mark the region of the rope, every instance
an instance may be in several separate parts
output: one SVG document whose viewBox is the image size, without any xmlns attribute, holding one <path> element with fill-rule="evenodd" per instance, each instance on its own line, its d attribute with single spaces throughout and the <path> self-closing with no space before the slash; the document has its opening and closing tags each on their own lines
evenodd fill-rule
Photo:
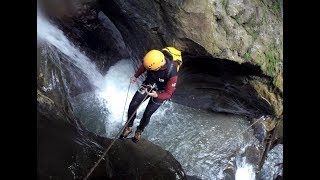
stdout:
<svg viewBox="0 0 320 180">
<path fill-rule="evenodd" d="M 263 119 L 264 118 L 261 118 L 259 119 L 253 123 L 247 128 L 243 131 L 237 135 L 226 140 L 225 143 L 229 141 L 230 140 L 232 140 L 237 137 L 241 135 L 245 132 L 255 124 Z M 221 150 L 222 146 L 223 148 L 225 144 L 224 144 L 220 147 Z"/>
<path fill-rule="evenodd" d="M 111 147 L 118 138 L 123 131 L 124 129 L 128 124 L 133 117 L 136 112 L 141 104 L 143 103 L 148 96 L 148 94 L 146 94 L 146 95 L 142 101 L 138 106 L 134 112 L 132 114 L 128 120 L 119 132 L 111 143 L 104 152 L 100 158 L 94 165 L 90 170 L 83 180 L 87 180 L 87 179 L 98 165 L 105 156 L 110 149 Z M 155 86 L 152 86 L 150 92 L 153 88 L 154 89 Z M 129 87 L 128 90 L 129 92 Z M 130 88 L 130 85 L 129 86 Z"/>
<path fill-rule="evenodd" d="M 123 112 L 123 114 L 121 119 L 122 121 L 124 116 L 125 110 L 126 105 L 129 92 L 130 86 L 131 86 L 131 82 L 130 81 L 128 88 L 126 98 L 124 107 Z"/>
</svg>

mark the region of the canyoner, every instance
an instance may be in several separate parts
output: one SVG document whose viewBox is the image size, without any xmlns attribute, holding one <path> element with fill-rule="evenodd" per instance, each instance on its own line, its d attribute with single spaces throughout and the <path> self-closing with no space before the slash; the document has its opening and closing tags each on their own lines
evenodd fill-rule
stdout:
<svg viewBox="0 0 320 180">
<path fill-rule="evenodd" d="M 167 47 L 161 50 L 163 51 L 155 50 L 151 50 L 144 56 L 142 64 L 136 72 L 130 79 L 130 83 L 135 83 L 137 78 L 146 71 L 146 77 L 139 89 L 137 90 L 130 103 L 128 111 L 128 117 L 132 117 L 127 120 L 127 124 L 122 133 L 120 139 L 128 137 L 132 132 L 131 128 L 133 124 L 136 117 L 136 111 L 141 103 L 150 97 L 150 100 L 144 112 L 139 124 L 136 129 L 134 137 L 132 139 L 134 143 L 138 142 L 141 138 L 142 133 L 148 124 L 153 113 L 166 101 L 170 99 L 176 88 L 176 84 L 178 77 L 178 71 L 182 63 L 181 52 L 175 48 L 171 47 Z"/>
<path fill-rule="evenodd" d="M 133 97 L 129 106 L 128 113 L 128 118 L 125 124 L 108 147 L 106 149 L 103 154 L 100 158 L 90 170 L 87 174 L 84 179 L 87 179 L 98 165 L 110 149 L 115 142 L 118 136 L 122 140 L 128 137 L 132 132 L 131 128 L 136 117 L 136 113 L 139 107 L 145 100 L 150 99 L 139 125 L 135 131 L 135 135 L 131 138 L 133 142 L 137 143 L 141 138 L 142 133 L 144 129 L 148 124 L 152 115 L 165 101 L 170 99 L 172 95 L 176 88 L 176 84 L 178 77 L 178 71 L 182 63 L 181 52 L 176 49 L 172 47 L 166 47 L 162 51 L 156 50 L 151 50 L 144 56 L 142 64 L 136 72 L 130 79 L 130 81 L 127 92 L 126 99 L 127 100 L 131 84 L 136 82 L 136 80 L 139 76 L 145 72 L 147 72 L 147 76 Z M 125 104 L 126 107 L 126 101 Z"/>
</svg>

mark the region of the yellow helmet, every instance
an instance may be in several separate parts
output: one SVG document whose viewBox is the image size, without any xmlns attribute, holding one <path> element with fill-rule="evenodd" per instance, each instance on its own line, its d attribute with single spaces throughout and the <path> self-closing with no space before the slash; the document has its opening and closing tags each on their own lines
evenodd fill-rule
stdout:
<svg viewBox="0 0 320 180">
<path fill-rule="evenodd" d="M 157 50 L 150 50 L 145 56 L 143 60 L 143 64 L 146 69 L 149 70 L 156 70 L 160 68 L 160 67 L 164 65 L 165 61 L 164 60 L 165 56 L 164 55 L 161 51 Z"/>
</svg>

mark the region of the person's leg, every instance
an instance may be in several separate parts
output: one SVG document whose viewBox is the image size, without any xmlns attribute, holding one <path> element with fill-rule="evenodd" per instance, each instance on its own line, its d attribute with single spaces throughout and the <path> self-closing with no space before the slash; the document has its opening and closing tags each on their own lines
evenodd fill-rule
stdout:
<svg viewBox="0 0 320 180">
<path fill-rule="evenodd" d="M 129 120 L 128 127 L 132 127 L 135 119 L 136 117 L 136 111 L 139 106 L 142 102 L 145 97 L 146 97 L 146 93 L 140 88 L 135 94 L 132 99 L 129 106 L 128 113 L 128 115 L 127 119 L 128 117 L 128 121 L 131 116 L 133 117 Z M 148 96 L 145 100 L 149 98 Z"/>
<path fill-rule="evenodd" d="M 125 138 L 131 134 L 132 130 L 130 127 L 132 127 L 135 119 L 136 117 L 136 111 L 139 106 L 142 102 L 145 97 L 146 97 L 146 92 L 145 94 L 141 89 L 141 87 L 135 94 L 132 99 L 129 106 L 128 113 L 128 118 L 127 120 L 128 124 L 124 129 L 122 133 L 119 138 L 121 139 Z M 148 99 L 147 97 L 146 99 Z M 131 120 L 130 118 L 131 116 Z"/>
<path fill-rule="evenodd" d="M 135 135 L 132 139 L 132 141 L 136 143 L 140 140 L 141 136 L 141 134 L 144 130 L 144 129 L 148 124 L 153 113 L 162 105 L 163 101 L 156 98 L 151 98 L 148 104 L 141 120 L 139 125 L 136 130 Z"/>
<path fill-rule="evenodd" d="M 148 124 L 153 113 L 162 105 L 163 101 L 164 100 L 160 100 L 156 98 L 151 98 L 145 110 L 142 118 L 138 127 L 136 128 L 139 129 L 141 132 L 145 130 L 144 129 Z"/>
</svg>

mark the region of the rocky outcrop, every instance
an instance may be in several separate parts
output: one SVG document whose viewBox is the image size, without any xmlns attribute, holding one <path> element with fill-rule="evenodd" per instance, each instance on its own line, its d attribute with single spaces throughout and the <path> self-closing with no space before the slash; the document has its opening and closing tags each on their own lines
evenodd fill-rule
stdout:
<svg viewBox="0 0 320 180">
<path fill-rule="evenodd" d="M 177 84 L 177 88 L 172 98 L 172 100 L 178 103 L 196 108 L 204 109 L 210 111 L 243 115 L 252 118 L 258 118 L 264 115 L 274 115 L 273 109 L 267 101 L 262 98 L 251 84 L 252 81 L 257 81 L 264 78 L 257 78 L 263 76 L 262 71 L 256 66 L 247 63 L 239 64 L 235 62 L 216 58 L 196 56 L 185 60 L 183 69 L 179 73 L 179 80 Z"/>
<path fill-rule="evenodd" d="M 58 1 L 44 0 L 41 4 L 42 11 L 52 19 L 59 27 L 72 42 L 85 53 L 90 59 L 94 61 L 102 74 L 105 74 L 109 67 L 124 58 L 129 58 L 130 54 L 124 42 L 121 34 L 108 17 L 98 10 L 97 1 L 92 0 L 90 1 L 76 1 L 70 0 L 58 2 Z"/>
<path fill-rule="evenodd" d="M 110 167 L 112 167 L 112 172 L 109 173 L 112 179 L 135 179 L 133 178 L 142 179 L 186 179 L 186 176 L 179 162 L 175 160 L 173 156 L 167 151 L 162 150 L 159 146 L 155 145 L 148 141 L 144 139 L 140 140 L 138 144 L 134 143 L 131 139 L 124 139 L 116 142 L 108 154 L 109 159 L 108 160 Z"/>
</svg>

